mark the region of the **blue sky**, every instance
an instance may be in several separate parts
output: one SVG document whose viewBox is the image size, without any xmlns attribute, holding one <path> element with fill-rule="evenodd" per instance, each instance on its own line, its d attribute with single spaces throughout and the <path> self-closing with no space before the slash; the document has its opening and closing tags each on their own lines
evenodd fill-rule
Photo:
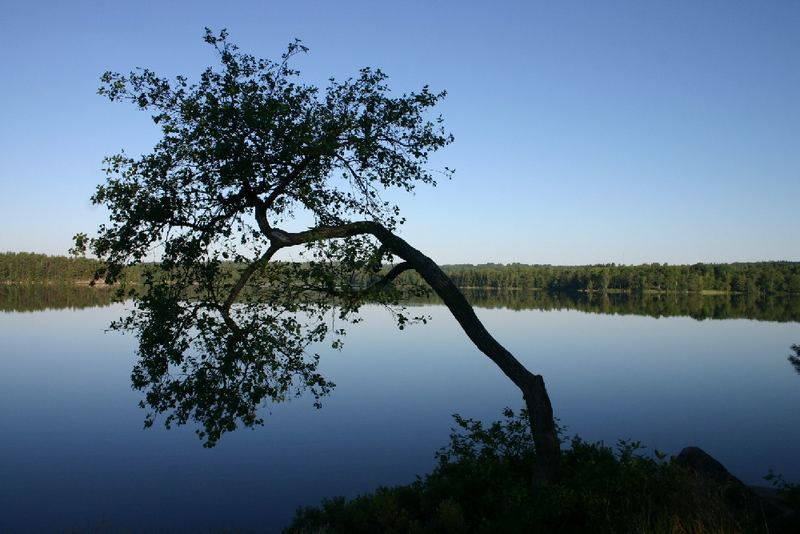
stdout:
<svg viewBox="0 0 800 534">
<path fill-rule="evenodd" d="M 455 179 L 401 200 L 408 221 L 402 236 L 442 263 L 516 262 L 562 264 L 667 262 L 678 263 L 800 259 L 797 214 L 800 182 L 800 2 L 679 1 L 663 2 L 129 2 L 4 2 L 0 8 L 5 37 L 0 56 L 0 249 L 65 254 L 74 233 L 93 230 L 106 215 L 87 201 L 102 176 L 101 159 L 122 149 L 137 155 L 152 146 L 159 132 L 147 115 L 95 95 L 102 71 L 148 67 L 164 75 L 196 75 L 216 58 L 202 41 L 203 27 L 226 28 L 242 50 L 264 57 L 277 57 L 292 38 L 301 38 L 312 51 L 295 62 L 308 82 L 323 83 L 329 76 L 346 77 L 364 65 L 383 68 L 396 91 L 414 90 L 425 84 L 450 93 L 439 109 L 457 141 L 437 155 L 433 165 L 455 167 Z"/>
</svg>

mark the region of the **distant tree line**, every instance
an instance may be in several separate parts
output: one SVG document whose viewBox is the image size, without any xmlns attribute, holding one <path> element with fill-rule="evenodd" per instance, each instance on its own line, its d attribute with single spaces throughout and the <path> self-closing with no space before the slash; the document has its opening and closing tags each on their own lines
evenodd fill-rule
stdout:
<svg viewBox="0 0 800 534">
<path fill-rule="evenodd" d="M 543 290 L 562 292 L 636 293 L 657 292 L 699 293 L 705 291 L 767 295 L 778 294 L 800 293 L 800 262 L 758 262 L 748 263 L 676 265 L 650 264 L 632 266 L 611 264 L 582 266 L 563 266 L 514 264 L 450 265 L 442 267 L 459 287 L 468 288 Z"/>
<path fill-rule="evenodd" d="M 79 258 L 22 252 L 0 253 L 0 281 L 7 283 L 51 283 L 60 282 L 71 283 L 83 281 L 89 282 L 93 277 L 94 273 L 102 265 L 96 260 L 85 258 Z"/>
<path fill-rule="evenodd" d="M 679 265 L 649 264 L 632 266 L 611 264 L 582 266 L 564 266 L 515 264 L 446 265 L 441 268 L 460 288 L 540 290 L 563 292 L 612 293 L 636 293 L 655 292 L 698 293 L 706 291 L 760 295 L 789 294 L 800 294 L 800 262 L 771 262 Z M 90 281 L 102 264 L 93 259 L 10 252 L 0 254 L 0 283 L 41 283 Z M 421 279 L 412 272 L 404 274 L 398 281 L 410 285 L 422 284 Z M 355 274 L 347 282 L 354 285 L 365 285 L 369 283 L 362 274 Z M 134 268 L 130 277 L 135 280 L 141 277 L 141 268 Z M 226 270 L 234 271 L 238 268 L 232 263 Z"/>
</svg>

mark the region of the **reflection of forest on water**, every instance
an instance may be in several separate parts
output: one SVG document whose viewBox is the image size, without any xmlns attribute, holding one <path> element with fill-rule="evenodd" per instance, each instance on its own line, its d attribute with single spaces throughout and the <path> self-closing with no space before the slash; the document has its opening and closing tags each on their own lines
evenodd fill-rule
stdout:
<svg viewBox="0 0 800 534">
<path fill-rule="evenodd" d="M 72 284 L 9 284 L 0 286 L 0 312 L 31 312 L 52 309 L 76 309 L 107 306 L 112 303 L 115 291 L 107 287 L 89 287 Z"/>
<path fill-rule="evenodd" d="M 593 313 L 628 315 L 643 315 L 655 317 L 688 316 L 699 320 L 710 319 L 749 319 L 780 322 L 800 322 L 800 295 L 776 296 L 756 296 L 749 294 L 733 294 L 705 295 L 694 293 L 606 293 L 556 292 L 521 290 L 465 289 L 464 293 L 470 302 L 478 308 L 506 308 L 516 310 L 576 310 Z M 109 288 L 66 285 L 9 284 L 0 287 L 0 311 L 13 312 L 22 312 L 52 309 L 75 309 L 110 305 L 113 301 L 115 292 Z M 438 298 L 432 294 L 428 297 L 417 297 L 408 301 L 407 305 L 439 304 Z"/>
<path fill-rule="evenodd" d="M 628 293 L 588 293 L 572 292 L 471 290 L 464 293 L 473 305 L 484 308 L 507 308 L 517 310 L 575 310 L 593 313 L 629 315 L 644 315 L 654 317 L 688 316 L 698 320 L 711 319 L 748 319 L 781 322 L 800 322 L 800 295 L 758 297 L 745 294 L 704 295 L 696 293 L 646 293 L 642 294 Z"/>
</svg>

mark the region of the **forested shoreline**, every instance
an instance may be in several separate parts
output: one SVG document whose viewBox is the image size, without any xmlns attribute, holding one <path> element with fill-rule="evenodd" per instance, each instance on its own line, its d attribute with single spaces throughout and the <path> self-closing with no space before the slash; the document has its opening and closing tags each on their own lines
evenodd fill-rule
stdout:
<svg viewBox="0 0 800 534">
<path fill-rule="evenodd" d="M 800 293 L 800 262 L 781 262 L 766 262 L 717 264 L 671 265 L 664 264 L 620 265 L 611 264 L 579 266 L 529 265 L 519 264 L 448 265 L 443 268 L 458 286 L 479 288 L 534 289 L 558 291 L 609 292 L 672 292 L 695 293 L 706 291 L 771 294 L 790 293 Z"/>
<path fill-rule="evenodd" d="M 606 293 L 557 292 L 492 289 L 463 289 L 466 297 L 475 308 L 504 308 L 518 311 L 525 310 L 551 311 L 556 310 L 575 310 L 587 313 L 660 317 L 691 317 L 698 320 L 745 319 L 776 322 L 800 322 L 800 295 L 782 296 L 764 296 L 737 294 L 723 294 L 707 295 L 687 293 Z M 115 300 L 115 291 L 107 286 L 99 285 L 93 291 L 79 285 L 58 283 L 46 284 L 22 284 L 0 284 L 0 312 L 26 312 L 50 309 L 77 309 L 111 305 Z M 423 306 L 441 304 L 433 294 L 402 300 L 405 306 Z"/>
<path fill-rule="evenodd" d="M 43 254 L 23 252 L 6 252 L 0 254 L 0 283 L 68 283 L 87 282 L 91 281 L 95 272 L 101 265 L 99 261 L 92 259 L 61 256 L 52 256 Z"/>
<path fill-rule="evenodd" d="M 771 261 L 742 263 L 677 265 L 658 264 L 626 265 L 609 264 L 580 266 L 567 266 L 512 264 L 445 265 L 441 268 L 460 288 L 537 290 L 600 293 L 619 293 L 670 292 L 687 293 L 715 292 L 768 295 L 789 294 L 800 294 L 800 262 Z M 21 252 L 0 253 L 0 283 L 88 283 L 102 265 L 98 260 Z M 412 273 L 405 273 L 402 278 L 403 283 L 414 284 L 422 281 Z M 365 276 L 355 273 L 349 282 L 360 285 L 369 283 Z M 134 268 L 131 278 L 135 280 L 141 276 L 141 269 Z M 228 268 L 235 270 L 235 265 L 231 264 Z"/>
</svg>

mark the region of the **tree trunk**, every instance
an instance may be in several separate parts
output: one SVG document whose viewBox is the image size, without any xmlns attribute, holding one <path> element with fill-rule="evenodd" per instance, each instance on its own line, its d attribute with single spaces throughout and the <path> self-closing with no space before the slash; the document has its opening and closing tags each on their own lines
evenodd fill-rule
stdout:
<svg viewBox="0 0 800 534">
<path fill-rule="evenodd" d="M 536 450 L 536 461 L 534 474 L 532 482 L 534 488 L 546 486 L 556 481 L 559 475 L 560 445 L 549 396 L 542 376 L 528 373 L 527 384 L 521 387 L 526 404 L 531 429 Z"/>
<path fill-rule="evenodd" d="M 536 454 L 536 468 L 532 483 L 536 487 L 546 486 L 557 479 L 559 470 L 560 448 L 550 400 L 542 377 L 531 373 L 507 350 L 495 340 L 483 325 L 462 293 L 434 261 L 380 224 L 372 221 L 364 221 L 348 223 L 338 226 L 326 226 L 314 228 L 303 232 L 292 233 L 270 228 L 263 209 L 255 211 L 259 226 L 275 247 L 292 246 L 326 239 L 345 238 L 357 235 L 370 234 L 376 237 L 381 244 L 416 270 L 442 300 L 473 343 L 501 369 L 521 391 L 527 407 Z"/>
<path fill-rule="evenodd" d="M 372 232 L 376 237 L 394 253 L 410 264 L 423 278 L 443 301 L 472 342 L 503 371 L 521 391 L 526 404 L 533 439 L 536 451 L 536 464 L 532 483 L 534 487 L 543 487 L 555 482 L 559 475 L 560 446 L 550 400 L 542 376 L 531 373 L 487 331 L 462 293 L 434 261 L 396 235 L 381 227 L 382 231 Z"/>
</svg>

